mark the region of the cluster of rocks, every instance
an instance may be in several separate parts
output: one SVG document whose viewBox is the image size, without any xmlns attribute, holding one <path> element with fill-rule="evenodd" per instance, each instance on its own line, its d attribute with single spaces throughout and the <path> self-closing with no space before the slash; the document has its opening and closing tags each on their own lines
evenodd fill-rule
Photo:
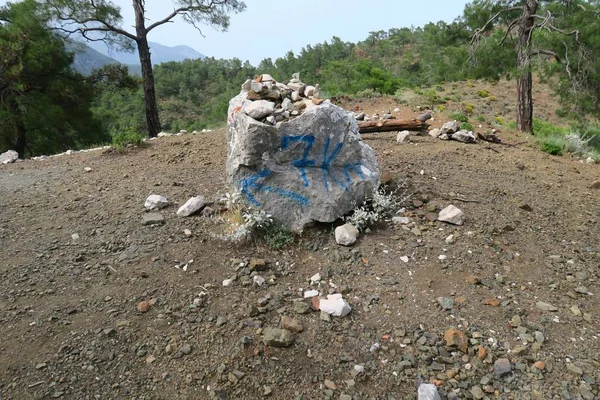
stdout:
<svg viewBox="0 0 600 400">
<path fill-rule="evenodd" d="M 429 135 L 435 138 L 443 140 L 453 140 L 458 141 L 464 143 L 477 143 L 477 138 L 473 131 L 461 130 L 458 121 L 454 120 L 446 123 L 440 128 L 436 128 L 429 131 Z"/>
<path fill-rule="evenodd" d="M 227 129 L 228 151 L 227 167 L 228 181 L 243 197 L 248 204 L 271 215 L 275 220 L 293 230 L 300 230 L 315 222 L 333 222 L 353 209 L 356 204 L 361 204 L 379 184 L 379 170 L 375 152 L 362 141 L 356 119 L 350 113 L 326 100 L 320 98 L 318 85 L 310 86 L 301 82 L 297 73 L 287 85 L 276 82 L 270 75 L 264 74 L 253 80 L 249 80 L 244 83 L 240 94 L 232 99 L 229 104 Z"/>
<path fill-rule="evenodd" d="M 245 93 L 245 99 L 253 102 L 244 106 L 243 111 L 244 113 L 254 119 L 270 125 L 275 125 L 280 122 L 299 116 L 304 110 L 313 105 L 321 105 L 325 100 L 321 98 L 320 88 L 318 84 L 314 86 L 303 83 L 300 79 L 299 73 L 295 73 L 287 85 L 274 80 L 272 76 L 268 74 L 259 75 L 255 80 L 247 80 L 242 86 L 242 92 Z"/>
<path fill-rule="evenodd" d="M 395 119 L 391 111 L 389 111 L 382 114 L 376 113 L 369 115 L 363 112 L 352 112 L 352 114 L 357 121 L 361 121 L 365 122 L 372 121 L 381 121 L 386 120 Z M 401 108 L 396 108 L 392 111 L 399 112 Z"/>
<path fill-rule="evenodd" d="M 210 133 L 215 131 L 211 129 L 202 129 L 201 131 L 197 131 L 195 130 L 190 133 L 186 130 L 181 130 L 177 133 L 160 132 L 157 136 L 157 138 L 176 136 L 181 136 L 189 134 L 196 135 L 194 134 L 206 133 Z M 156 138 L 151 138 L 147 140 L 155 140 Z"/>
<path fill-rule="evenodd" d="M 164 196 L 153 194 L 147 198 L 144 204 L 145 210 L 150 211 L 143 216 L 142 223 L 144 225 L 160 225 L 165 223 L 164 215 L 156 211 L 169 206 L 169 202 Z M 213 211 L 209 204 L 203 196 L 195 196 L 190 199 L 177 210 L 177 215 L 181 217 L 187 217 L 200 212 L 207 216 L 212 215 Z"/>
</svg>

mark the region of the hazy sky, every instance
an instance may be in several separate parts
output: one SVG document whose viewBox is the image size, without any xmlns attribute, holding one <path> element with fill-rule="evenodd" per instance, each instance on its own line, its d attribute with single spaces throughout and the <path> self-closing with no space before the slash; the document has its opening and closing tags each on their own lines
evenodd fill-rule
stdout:
<svg viewBox="0 0 600 400">
<path fill-rule="evenodd" d="M 192 27 L 179 20 L 174 23 L 160 26 L 150 34 L 150 40 L 170 46 L 185 44 L 208 56 L 219 58 L 237 58 L 247 60 L 256 65 L 264 58 L 270 57 L 274 59 L 285 55 L 288 50 L 298 51 L 308 44 L 317 44 L 337 36 L 344 41 L 356 42 L 365 39 L 371 31 L 414 26 L 422 26 L 428 22 L 444 21 L 449 22 L 461 15 L 467 0 L 311 0 L 245 0 L 247 7 L 245 12 L 232 16 L 229 31 L 224 33 L 205 26 L 203 37 Z M 146 0 L 147 16 L 150 22 L 160 19 L 173 10 L 173 0 Z M 112 0 L 121 7 L 125 27 L 132 31 L 133 17 L 131 0 Z M 4 4 L 7 0 L 0 0 L 0 4 Z"/>
</svg>

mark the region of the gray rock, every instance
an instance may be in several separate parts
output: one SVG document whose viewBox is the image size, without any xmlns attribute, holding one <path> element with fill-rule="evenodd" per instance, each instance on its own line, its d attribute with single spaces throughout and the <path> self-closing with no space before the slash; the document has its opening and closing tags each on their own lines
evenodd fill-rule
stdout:
<svg viewBox="0 0 600 400">
<path fill-rule="evenodd" d="M 8 150 L 0 155 L 0 164 L 6 164 L 13 163 L 18 160 L 19 157 L 17 152 L 12 150 Z"/>
<path fill-rule="evenodd" d="M 191 353 L 192 352 L 192 348 L 191 345 L 187 344 L 184 344 L 179 350 L 179 352 L 185 355 L 187 355 Z"/>
<path fill-rule="evenodd" d="M 266 89 L 261 82 L 252 81 L 250 85 L 250 89 L 255 92 L 259 94 L 265 89 Z"/>
<path fill-rule="evenodd" d="M 547 303 L 539 301 L 536 303 L 536 307 L 541 310 L 543 311 L 547 311 L 551 312 L 558 311 L 558 308 L 548 303 Z"/>
<path fill-rule="evenodd" d="M 273 77 L 269 74 L 262 74 L 262 78 L 261 81 L 264 82 L 270 82 L 274 81 Z"/>
<path fill-rule="evenodd" d="M 477 143 L 477 139 L 473 133 L 472 131 L 461 130 L 449 136 L 451 139 L 457 141 L 464 143 Z"/>
<path fill-rule="evenodd" d="M 567 363 L 567 365 L 566 367 L 568 372 L 572 374 L 572 375 L 579 376 L 583 375 L 583 370 L 572 363 Z"/>
<path fill-rule="evenodd" d="M 275 103 L 265 100 L 259 100 L 246 104 L 243 108 L 243 112 L 247 115 L 256 120 L 260 120 L 272 114 L 275 110 Z"/>
<path fill-rule="evenodd" d="M 293 344 L 294 340 L 293 334 L 289 331 L 284 329 L 274 328 L 266 328 L 263 333 L 263 341 L 265 345 L 273 347 L 288 347 Z"/>
<path fill-rule="evenodd" d="M 143 216 L 142 223 L 144 225 L 155 225 L 164 224 L 165 220 L 161 213 L 148 213 Z"/>
<path fill-rule="evenodd" d="M 297 314 L 306 314 L 310 312 L 311 308 L 309 304 L 303 301 L 297 301 L 293 303 L 293 312 Z"/>
<path fill-rule="evenodd" d="M 494 373 L 496 376 L 501 377 L 505 375 L 510 373 L 512 370 L 512 366 L 509 360 L 504 358 L 495 361 L 494 366 Z"/>
<path fill-rule="evenodd" d="M 476 385 L 471 388 L 471 393 L 475 399 L 483 399 L 485 395 L 483 391 L 480 386 Z"/>
<path fill-rule="evenodd" d="M 445 310 L 452 310 L 454 307 L 454 301 L 452 298 L 444 297 L 438 297 L 437 300 L 440 306 Z"/>
<path fill-rule="evenodd" d="M 396 139 L 398 143 L 405 143 L 409 141 L 409 138 L 411 133 L 408 131 L 400 131 L 402 132 L 398 132 L 397 137 Z"/>
<path fill-rule="evenodd" d="M 441 400 L 441 398 L 438 392 L 437 387 L 433 384 L 420 384 L 418 388 L 418 400 Z"/>
<path fill-rule="evenodd" d="M 442 133 L 441 129 L 437 128 L 435 128 L 429 131 L 429 135 L 435 138 L 439 138 L 440 135 L 442 135 Z"/>
<path fill-rule="evenodd" d="M 253 81 L 249 79 L 245 81 L 243 85 L 242 83 L 241 89 L 242 91 L 247 92 L 251 90 L 251 85 Z"/>
<path fill-rule="evenodd" d="M 456 225 L 461 225 L 464 223 L 465 215 L 462 211 L 453 205 L 450 205 L 439 212 L 438 219 L 440 221 L 445 222 Z"/>
<path fill-rule="evenodd" d="M 412 220 L 408 217 L 401 217 L 397 216 L 392 218 L 392 222 L 396 224 L 406 225 L 410 223 L 411 221 Z"/>
<path fill-rule="evenodd" d="M 355 114 L 355 118 L 357 121 L 361 121 L 365 120 L 366 113 L 362 112 L 360 113 Z"/>
<path fill-rule="evenodd" d="M 310 102 L 302 114 L 293 120 L 282 122 L 276 127 L 263 124 L 236 110 L 247 101 L 243 93 L 230 101 L 227 133 L 228 147 L 227 173 L 229 182 L 242 192 L 244 199 L 250 204 L 265 211 L 292 230 L 300 230 L 313 222 L 332 222 L 351 211 L 356 204 L 360 204 L 377 186 L 379 178 L 379 169 L 374 151 L 361 140 L 356 120 L 350 114 L 339 107 L 326 102 L 317 107 Z M 246 106 L 246 110 L 258 101 Z"/>
<path fill-rule="evenodd" d="M 289 111 L 293 111 L 297 109 L 295 107 L 294 105 L 290 99 L 286 98 L 282 101 L 282 102 L 281 106 L 283 110 Z"/>
<path fill-rule="evenodd" d="M 460 127 L 459 123 L 456 121 L 451 121 L 444 124 L 441 129 L 441 134 L 445 134 L 450 135 L 459 131 Z"/>
<path fill-rule="evenodd" d="M 432 118 L 432 112 L 429 110 L 425 112 L 424 113 L 417 117 L 417 120 L 424 122 Z"/>
<path fill-rule="evenodd" d="M 339 226 L 335 229 L 335 238 L 337 243 L 344 246 L 350 246 L 354 244 L 357 240 L 359 233 L 358 229 L 351 224 L 347 222 L 345 225 Z"/>
<path fill-rule="evenodd" d="M 382 119 L 384 120 L 388 120 L 393 118 L 392 114 L 388 113 L 387 113 L 383 115 Z"/>
</svg>

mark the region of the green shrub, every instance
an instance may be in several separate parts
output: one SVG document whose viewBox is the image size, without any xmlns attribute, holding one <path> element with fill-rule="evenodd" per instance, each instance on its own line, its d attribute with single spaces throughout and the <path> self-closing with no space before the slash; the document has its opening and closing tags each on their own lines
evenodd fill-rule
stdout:
<svg viewBox="0 0 600 400">
<path fill-rule="evenodd" d="M 366 99 L 373 98 L 378 98 L 383 97 L 383 94 L 373 89 L 369 88 L 356 92 L 355 96 L 356 98 L 363 99 L 368 98 Z"/>
<path fill-rule="evenodd" d="M 135 146 L 139 146 L 143 144 L 144 135 L 141 134 L 130 128 L 127 128 L 113 135 L 112 146 L 118 151 L 123 151 L 128 147 Z"/>
<path fill-rule="evenodd" d="M 570 129 L 554 125 L 550 122 L 545 121 L 538 119 L 534 119 L 533 123 L 533 127 L 534 135 L 539 137 L 558 136 L 563 136 L 569 133 Z"/>
<path fill-rule="evenodd" d="M 465 112 L 468 114 L 472 114 L 474 110 L 474 105 L 472 104 L 467 104 L 465 107 Z"/>
<path fill-rule="evenodd" d="M 467 122 L 462 122 L 459 129 L 469 131 L 473 131 L 475 130 L 472 124 L 471 124 Z"/>
<path fill-rule="evenodd" d="M 482 90 L 478 91 L 478 93 L 479 97 L 484 98 L 488 97 L 489 95 L 489 93 L 485 90 Z"/>
<path fill-rule="evenodd" d="M 294 233 L 284 226 L 280 224 L 274 222 L 267 227 L 263 229 L 262 236 L 269 247 L 273 249 L 281 249 L 294 242 L 295 237 Z"/>
<path fill-rule="evenodd" d="M 476 119 L 480 122 L 485 122 L 485 117 L 482 115 L 478 115 Z"/>
<path fill-rule="evenodd" d="M 549 154 L 554 155 L 562 155 L 565 143 L 563 137 L 559 136 L 546 136 L 539 140 L 541 150 Z"/>
<path fill-rule="evenodd" d="M 464 114 L 459 112 L 455 112 L 450 115 L 450 118 L 457 121 L 465 123 L 468 122 L 468 117 Z"/>
</svg>

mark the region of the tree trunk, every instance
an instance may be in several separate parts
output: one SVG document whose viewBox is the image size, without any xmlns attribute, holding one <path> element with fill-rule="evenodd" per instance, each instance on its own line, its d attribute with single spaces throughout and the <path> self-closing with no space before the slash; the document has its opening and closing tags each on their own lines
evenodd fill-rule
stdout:
<svg viewBox="0 0 600 400">
<path fill-rule="evenodd" d="M 26 128 L 20 114 L 17 114 L 16 123 L 17 136 L 15 144 L 15 151 L 19 154 L 19 158 L 23 159 L 25 158 L 26 140 Z"/>
<path fill-rule="evenodd" d="M 143 83 L 146 119 L 149 137 L 156 137 L 161 130 L 161 126 L 156 99 L 155 86 L 150 52 L 145 24 L 145 19 L 144 0 L 133 0 L 133 7 L 135 13 L 137 44 L 141 67 Z"/>
<path fill-rule="evenodd" d="M 361 134 L 366 133 L 379 132 L 400 131 L 404 130 L 415 131 L 420 131 L 425 130 L 429 125 L 418 120 L 399 120 L 389 119 L 391 120 L 375 121 L 359 122 L 359 131 Z"/>
<path fill-rule="evenodd" d="M 539 0 L 525 0 L 522 9 L 521 18 L 518 28 L 518 57 L 517 61 L 518 75 L 517 100 L 517 129 L 524 132 L 528 132 L 533 134 L 533 109 L 532 86 L 531 57 L 531 37 L 535 22 L 534 19 L 539 4 Z"/>
<path fill-rule="evenodd" d="M 15 123 L 16 134 L 16 138 L 14 146 L 14 150 L 19 154 L 19 158 L 24 159 L 27 142 L 26 144 L 26 128 L 20 108 L 16 99 L 8 103 L 10 104 L 9 108 L 13 115 Z"/>
</svg>

